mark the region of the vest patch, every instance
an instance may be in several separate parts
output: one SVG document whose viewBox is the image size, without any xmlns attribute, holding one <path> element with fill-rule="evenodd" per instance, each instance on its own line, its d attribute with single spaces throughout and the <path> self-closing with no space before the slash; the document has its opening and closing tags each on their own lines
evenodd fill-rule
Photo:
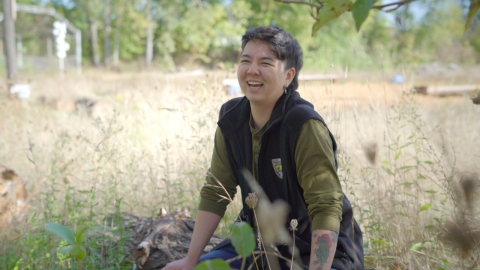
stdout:
<svg viewBox="0 0 480 270">
<path fill-rule="evenodd" d="M 272 159 L 272 164 L 275 172 L 280 179 L 283 179 L 283 173 L 281 161 L 281 158 L 276 158 L 278 159 Z"/>
</svg>

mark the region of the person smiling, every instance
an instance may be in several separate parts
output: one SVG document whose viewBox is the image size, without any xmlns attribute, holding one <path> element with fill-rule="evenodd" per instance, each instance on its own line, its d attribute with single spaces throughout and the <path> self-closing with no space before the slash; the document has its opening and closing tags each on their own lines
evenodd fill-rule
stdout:
<svg viewBox="0 0 480 270">
<path fill-rule="evenodd" d="M 228 238 L 206 254 L 202 254 L 225 212 L 229 201 L 222 199 L 226 196 L 234 197 L 238 185 L 241 190 L 243 208 L 239 217 L 261 233 L 269 228 L 256 228 L 253 211 L 245 203 L 246 196 L 251 192 L 242 173 L 245 168 L 249 170 L 272 202 L 279 199 L 286 201 L 290 207 L 285 228 L 293 218 L 299 222 L 295 236 L 295 244 L 306 269 L 364 269 L 362 233 L 354 218 L 350 203 L 343 193 L 337 173 L 336 144 L 322 117 L 314 110 L 313 105 L 301 98 L 298 92 L 298 76 L 303 64 L 303 54 L 298 41 L 281 28 L 268 26 L 248 29 L 242 38 L 242 52 L 237 72 L 238 81 L 245 97 L 234 98 L 221 106 L 209 176 L 200 192 L 201 200 L 189 252 L 185 258 L 167 264 L 164 270 L 183 269 L 192 269 L 200 262 L 217 258 L 226 260 L 238 256 Z M 276 247 L 283 257 L 292 258 L 288 246 L 280 245 Z M 233 269 L 241 268 L 241 259 L 229 263 Z M 280 269 L 290 269 L 288 261 L 280 260 Z M 215 177 L 225 188 L 219 190 Z"/>
</svg>

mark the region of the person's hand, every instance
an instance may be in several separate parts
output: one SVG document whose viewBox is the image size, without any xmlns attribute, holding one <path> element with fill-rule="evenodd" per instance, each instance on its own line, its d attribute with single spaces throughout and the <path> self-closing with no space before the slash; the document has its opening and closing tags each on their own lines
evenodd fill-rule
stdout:
<svg viewBox="0 0 480 270">
<path fill-rule="evenodd" d="M 197 262 L 193 262 L 186 257 L 186 258 L 181 259 L 167 264 L 162 270 L 191 270 L 195 267 Z"/>
</svg>

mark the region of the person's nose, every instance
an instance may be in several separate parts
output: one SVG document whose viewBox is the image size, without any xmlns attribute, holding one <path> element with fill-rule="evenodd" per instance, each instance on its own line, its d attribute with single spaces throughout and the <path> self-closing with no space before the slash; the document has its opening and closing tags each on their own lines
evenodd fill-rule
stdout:
<svg viewBox="0 0 480 270">
<path fill-rule="evenodd" d="M 248 66 L 247 74 L 250 75 L 258 75 L 259 73 L 259 66 L 255 63 L 251 63 L 249 67 Z"/>
</svg>

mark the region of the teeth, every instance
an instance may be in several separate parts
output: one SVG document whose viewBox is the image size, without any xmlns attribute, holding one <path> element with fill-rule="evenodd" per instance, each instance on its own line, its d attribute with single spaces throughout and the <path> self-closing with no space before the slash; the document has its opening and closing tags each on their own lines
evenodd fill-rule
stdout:
<svg viewBox="0 0 480 270">
<path fill-rule="evenodd" d="M 248 82 L 248 84 L 253 85 L 260 85 L 263 83 L 257 82 Z"/>
</svg>

